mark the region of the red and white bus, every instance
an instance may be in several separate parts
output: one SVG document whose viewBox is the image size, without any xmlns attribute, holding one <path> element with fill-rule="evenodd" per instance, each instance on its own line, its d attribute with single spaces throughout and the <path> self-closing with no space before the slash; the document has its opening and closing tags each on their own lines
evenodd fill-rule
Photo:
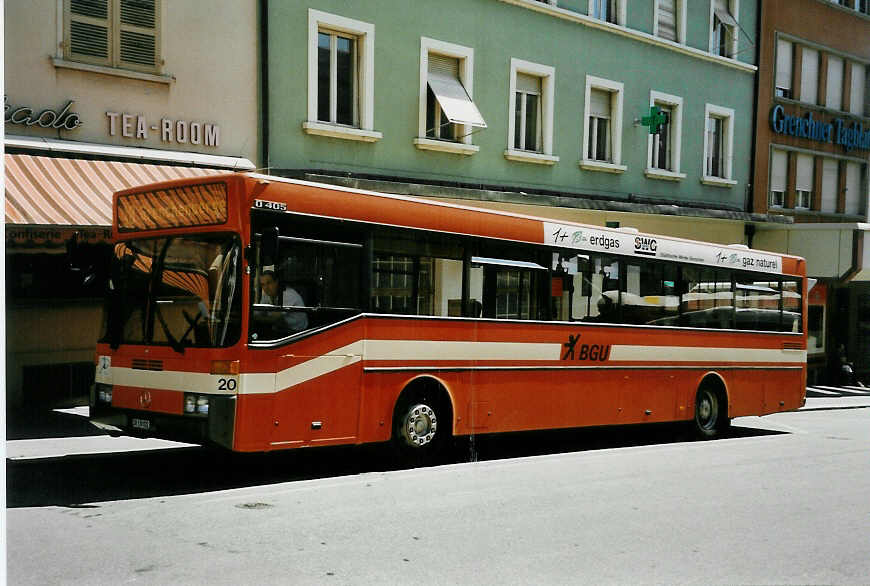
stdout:
<svg viewBox="0 0 870 586">
<path fill-rule="evenodd" d="M 452 436 L 577 427 L 675 421 L 691 421 L 700 437 L 715 437 L 734 417 L 795 410 L 805 402 L 807 282 L 804 259 L 747 249 L 571 223 L 254 174 L 231 174 L 150 185 L 117 193 L 114 199 L 114 250 L 105 334 L 98 346 L 90 420 L 110 432 L 184 440 L 246 452 L 313 446 L 391 441 L 410 458 L 436 453 Z"/>
</svg>

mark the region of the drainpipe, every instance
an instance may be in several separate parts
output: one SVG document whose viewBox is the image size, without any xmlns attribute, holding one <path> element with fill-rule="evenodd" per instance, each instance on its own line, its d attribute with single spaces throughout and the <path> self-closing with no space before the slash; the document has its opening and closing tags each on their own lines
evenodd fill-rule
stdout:
<svg viewBox="0 0 870 586">
<path fill-rule="evenodd" d="M 270 126 L 269 97 L 269 46 L 268 25 L 269 17 L 268 0 L 260 0 L 259 4 L 260 36 L 260 94 L 261 112 L 260 116 L 262 165 L 268 174 L 270 167 L 270 154 L 269 150 L 270 142 L 269 132 Z"/>
<path fill-rule="evenodd" d="M 756 187 L 755 180 L 757 149 L 758 115 L 759 107 L 759 95 L 762 46 L 763 42 L 762 36 L 762 24 L 764 17 L 764 4 L 763 0 L 758 0 L 758 6 L 759 6 L 756 25 L 756 36 L 755 41 L 756 45 L 755 58 L 757 69 L 754 79 L 753 110 L 752 112 L 753 120 L 751 142 L 750 173 L 750 181 L 748 193 L 747 211 L 754 212 L 754 194 Z M 754 232 L 754 225 L 749 232 L 749 224 L 745 228 L 749 241 L 747 245 L 752 246 L 751 239 Z"/>
</svg>

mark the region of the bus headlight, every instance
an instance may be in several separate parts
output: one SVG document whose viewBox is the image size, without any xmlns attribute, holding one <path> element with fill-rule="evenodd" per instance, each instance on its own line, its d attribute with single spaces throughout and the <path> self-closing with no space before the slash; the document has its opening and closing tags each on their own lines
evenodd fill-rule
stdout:
<svg viewBox="0 0 870 586">
<path fill-rule="evenodd" d="M 184 395 L 184 413 L 190 415 L 208 416 L 209 411 L 210 397 L 206 395 L 193 394 L 192 393 Z"/>
<path fill-rule="evenodd" d="M 198 396 L 196 404 L 196 412 L 200 414 L 207 415 L 209 411 L 209 398 L 206 396 Z"/>
<path fill-rule="evenodd" d="M 113 391 L 113 386 L 100 383 L 96 383 L 95 388 L 95 394 L 96 402 L 103 404 L 111 405 L 112 401 Z"/>
</svg>

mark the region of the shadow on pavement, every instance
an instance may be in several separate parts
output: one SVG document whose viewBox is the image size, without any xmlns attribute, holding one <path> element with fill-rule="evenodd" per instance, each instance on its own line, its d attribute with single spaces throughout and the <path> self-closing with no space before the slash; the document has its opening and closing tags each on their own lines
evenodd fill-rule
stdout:
<svg viewBox="0 0 870 586">
<path fill-rule="evenodd" d="M 305 449 L 269 454 L 235 454 L 198 447 L 7 461 L 7 504 L 8 508 L 42 506 L 83 507 L 88 503 L 186 494 L 400 469 L 390 456 L 390 451 L 384 444 L 372 446 Z M 685 425 L 668 424 L 519 433 L 462 438 L 445 457 L 445 463 L 481 461 L 692 441 Z M 756 437 L 783 433 L 764 429 L 734 427 L 722 438 Z"/>
<path fill-rule="evenodd" d="M 31 410 L 17 410 L 7 412 L 6 427 L 6 441 L 47 438 L 77 437 L 106 435 L 91 424 L 83 416 L 46 409 L 33 409 Z"/>
</svg>

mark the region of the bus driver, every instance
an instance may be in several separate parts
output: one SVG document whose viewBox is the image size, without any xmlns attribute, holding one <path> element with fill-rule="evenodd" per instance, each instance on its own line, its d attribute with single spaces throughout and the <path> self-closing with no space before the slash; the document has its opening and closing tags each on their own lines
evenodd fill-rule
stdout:
<svg viewBox="0 0 870 586">
<path fill-rule="evenodd" d="M 301 295 L 289 285 L 282 288 L 273 267 L 266 267 L 259 278 L 262 291 L 260 303 L 273 305 L 281 307 L 304 307 L 305 303 Z M 308 327 L 308 315 L 303 311 L 293 311 L 275 315 L 272 328 L 278 333 L 284 334 L 302 331 Z"/>
</svg>

